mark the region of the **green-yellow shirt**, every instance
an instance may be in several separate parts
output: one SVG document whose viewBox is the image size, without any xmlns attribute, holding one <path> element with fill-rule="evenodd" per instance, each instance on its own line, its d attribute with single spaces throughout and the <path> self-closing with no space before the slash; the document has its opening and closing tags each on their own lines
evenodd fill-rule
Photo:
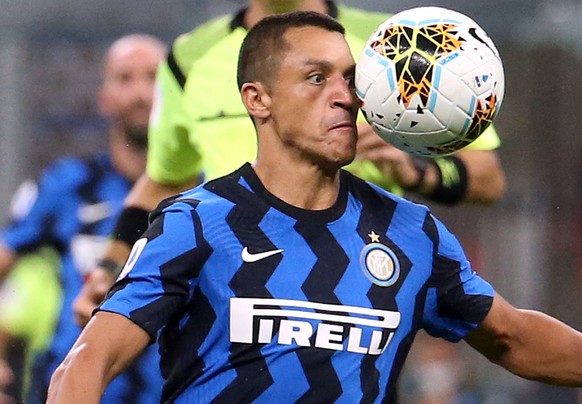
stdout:
<svg viewBox="0 0 582 404">
<path fill-rule="evenodd" d="M 238 52 L 247 30 L 231 16 L 224 16 L 210 21 L 177 38 L 172 47 L 172 55 L 158 70 L 155 104 L 150 125 L 147 173 L 153 180 L 166 184 L 180 184 L 202 174 L 204 179 L 212 179 L 232 171 L 247 161 L 254 161 L 256 154 L 256 135 L 253 125 L 241 100 L 236 81 Z M 334 6 L 332 2 L 332 13 L 346 29 L 346 39 L 357 60 L 368 38 L 380 24 L 388 18 L 388 14 L 365 11 L 340 5 Z M 363 178 L 395 192 L 400 192 L 391 181 L 383 175 L 373 163 L 366 161 L 356 161 L 347 168 Z M 486 150 L 496 149 L 500 142 L 494 128 L 490 128 L 468 147 Z"/>
<path fill-rule="evenodd" d="M 43 247 L 38 250 L 20 257 L 13 267 L 0 289 L 0 328 L 10 336 L 24 339 L 27 344 L 25 362 L 26 369 L 30 368 L 34 355 L 47 348 L 55 328 L 57 316 L 61 306 L 61 287 L 59 279 L 59 272 L 61 263 L 58 253 L 50 247 Z M 28 383 L 29 372 L 25 371 L 25 387 Z"/>
</svg>

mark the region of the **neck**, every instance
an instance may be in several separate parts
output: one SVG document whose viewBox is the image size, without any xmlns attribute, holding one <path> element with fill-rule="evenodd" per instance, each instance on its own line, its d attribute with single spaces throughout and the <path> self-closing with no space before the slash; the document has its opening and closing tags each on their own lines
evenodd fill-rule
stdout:
<svg viewBox="0 0 582 404">
<path fill-rule="evenodd" d="M 250 28 L 263 18 L 275 14 L 279 14 L 294 11 L 313 11 L 323 13 L 328 13 L 328 8 L 326 2 L 323 0 L 288 0 L 284 1 L 278 0 L 270 1 L 250 0 L 248 8 L 244 18 L 244 25 L 248 28 Z"/>
<path fill-rule="evenodd" d="M 113 167 L 125 178 L 131 182 L 135 182 L 145 170 L 145 160 L 146 162 L 145 150 L 139 149 L 127 142 L 126 137 L 122 131 L 118 128 L 112 128 L 110 131 L 110 151 Z"/>
<path fill-rule="evenodd" d="M 339 195 L 340 183 L 338 170 L 325 171 L 315 164 L 302 163 L 284 158 L 283 154 L 278 154 L 279 159 L 271 159 L 258 157 L 253 166 L 256 173 L 261 182 L 270 193 L 287 203 L 296 207 L 309 210 L 322 210 L 327 209 L 334 205 Z"/>
</svg>

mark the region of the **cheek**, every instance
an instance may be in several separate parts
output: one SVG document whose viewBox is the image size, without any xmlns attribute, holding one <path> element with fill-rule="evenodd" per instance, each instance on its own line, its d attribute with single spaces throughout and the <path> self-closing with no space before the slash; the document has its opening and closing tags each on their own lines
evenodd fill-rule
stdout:
<svg viewBox="0 0 582 404">
<path fill-rule="evenodd" d="M 322 113 L 313 99 L 307 98 L 300 98 L 287 102 L 283 109 L 284 118 L 291 124 L 295 126 L 306 126 L 315 124 L 316 121 L 322 117 Z"/>
<path fill-rule="evenodd" d="M 110 103 L 109 104 L 109 110 L 112 115 L 117 115 L 121 113 L 125 109 L 124 105 L 125 105 L 123 101 L 118 97 L 119 98 L 112 99 Z"/>
<path fill-rule="evenodd" d="M 318 108 L 317 95 L 304 86 L 299 85 L 287 90 L 284 96 L 272 96 L 272 102 L 271 113 L 274 121 L 281 130 L 307 130 L 312 131 L 316 128 L 318 120 L 323 119 L 321 108 Z"/>
</svg>

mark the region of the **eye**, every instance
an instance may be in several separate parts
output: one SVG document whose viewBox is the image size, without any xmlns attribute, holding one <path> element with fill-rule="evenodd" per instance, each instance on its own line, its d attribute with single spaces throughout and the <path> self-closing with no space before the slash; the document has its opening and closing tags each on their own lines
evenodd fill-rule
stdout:
<svg viewBox="0 0 582 404">
<path fill-rule="evenodd" d="M 344 77 L 347 84 L 350 88 L 355 88 L 355 77 L 352 75 Z"/>
<path fill-rule="evenodd" d="M 313 84 L 320 84 L 324 82 L 325 80 L 325 78 L 323 74 L 321 73 L 315 73 L 308 76 L 308 81 Z"/>
<path fill-rule="evenodd" d="M 355 66 L 353 67 L 344 73 L 344 79 L 346 83 L 350 88 L 354 89 L 355 87 Z"/>
</svg>

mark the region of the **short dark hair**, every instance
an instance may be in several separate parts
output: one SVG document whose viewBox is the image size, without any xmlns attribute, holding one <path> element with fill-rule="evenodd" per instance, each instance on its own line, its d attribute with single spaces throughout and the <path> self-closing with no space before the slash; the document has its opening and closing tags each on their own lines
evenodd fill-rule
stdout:
<svg viewBox="0 0 582 404">
<path fill-rule="evenodd" d="M 290 28 L 299 28 L 308 26 L 321 28 L 328 31 L 338 32 L 345 36 L 345 29 L 339 22 L 327 15 L 315 12 L 296 11 L 288 13 L 271 15 L 263 19 L 250 29 L 242 44 L 239 54 L 237 76 L 237 83 L 240 91 L 244 83 L 254 81 L 267 81 L 274 76 L 280 66 L 281 57 L 290 47 L 289 43 L 285 40 L 284 35 Z"/>
</svg>

